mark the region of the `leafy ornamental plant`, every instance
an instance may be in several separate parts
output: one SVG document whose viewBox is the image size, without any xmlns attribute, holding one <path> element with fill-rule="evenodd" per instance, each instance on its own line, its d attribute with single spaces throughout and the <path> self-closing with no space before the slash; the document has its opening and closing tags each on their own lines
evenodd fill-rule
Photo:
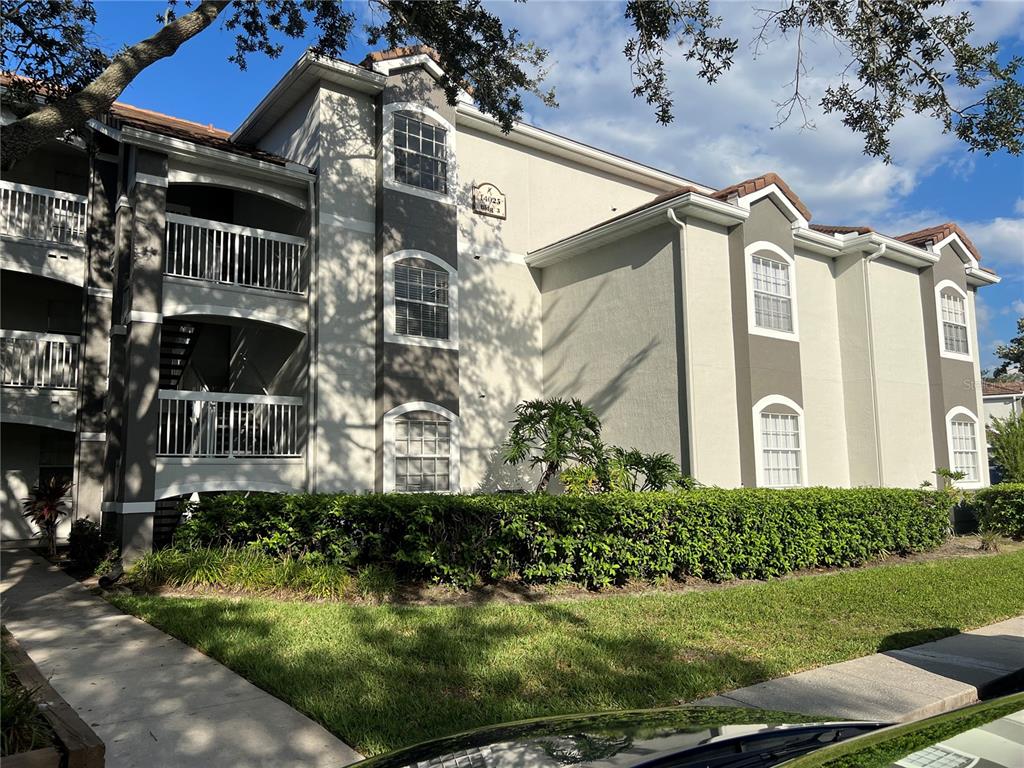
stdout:
<svg viewBox="0 0 1024 768">
<path fill-rule="evenodd" d="M 625 491 L 630 492 L 661 491 L 673 489 L 690 490 L 698 485 L 694 479 L 682 475 L 679 466 L 668 453 L 645 453 L 636 449 L 629 449 L 613 446 L 606 451 L 599 468 L 588 464 L 582 464 L 565 470 L 559 475 L 569 495 L 579 496 L 605 492 Z"/>
<path fill-rule="evenodd" d="M 605 450 L 601 442 L 601 423 L 595 412 L 578 400 L 551 399 L 525 401 L 516 406 L 516 414 L 504 446 L 503 455 L 506 463 L 513 465 L 529 462 L 531 467 L 542 467 L 542 473 L 536 488 L 537 492 L 544 491 L 561 469 L 571 462 L 591 466 L 599 465 Z"/>
<path fill-rule="evenodd" d="M 1013 414 L 1005 418 L 993 418 L 987 430 L 987 436 L 990 449 L 990 459 L 998 468 L 1001 474 L 1001 481 L 1011 483 L 1024 483 L 1024 414 Z"/>
<path fill-rule="evenodd" d="M 72 484 L 70 480 L 51 477 L 47 480 L 36 483 L 31 489 L 28 496 L 23 500 L 24 516 L 33 522 L 43 533 L 47 540 L 48 552 L 51 557 L 56 555 L 56 537 L 57 527 L 61 519 L 68 514 L 69 510 L 65 500 L 70 491 Z"/>
</svg>

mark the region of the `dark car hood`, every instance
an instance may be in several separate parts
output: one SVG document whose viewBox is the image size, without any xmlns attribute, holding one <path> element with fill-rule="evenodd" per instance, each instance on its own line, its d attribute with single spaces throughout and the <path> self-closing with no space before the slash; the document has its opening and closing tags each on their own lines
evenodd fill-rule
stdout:
<svg viewBox="0 0 1024 768">
<path fill-rule="evenodd" d="M 676 707 L 669 708 L 535 719 L 488 727 L 419 744 L 361 762 L 358 768 L 560 768 L 564 766 L 594 766 L 598 768 L 624 768 L 657 761 L 662 757 L 748 736 L 756 739 L 772 734 L 779 735 L 822 720 L 801 715 L 743 708 Z M 850 736 L 880 726 L 876 724 L 850 724 Z"/>
</svg>

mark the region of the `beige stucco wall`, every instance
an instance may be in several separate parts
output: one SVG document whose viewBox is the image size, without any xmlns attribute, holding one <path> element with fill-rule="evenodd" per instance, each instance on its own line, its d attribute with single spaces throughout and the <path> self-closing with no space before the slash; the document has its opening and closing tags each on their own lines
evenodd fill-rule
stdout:
<svg viewBox="0 0 1024 768">
<path fill-rule="evenodd" d="M 808 484 L 845 487 L 850 485 L 845 412 L 842 406 L 844 394 L 840 348 L 836 288 L 831 259 L 798 252 L 796 258 L 797 307 L 800 332 L 800 362 L 805 431 Z"/>
<path fill-rule="evenodd" d="M 519 488 L 529 486 L 528 471 L 505 467 L 499 455 L 516 403 L 542 396 L 541 379 L 541 296 L 534 276 L 524 264 L 483 257 L 478 260 L 465 257 L 460 260 L 459 279 L 460 318 L 459 329 L 459 370 L 461 437 L 460 483 L 463 491 Z"/>
<path fill-rule="evenodd" d="M 878 415 L 883 485 L 893 487 L 917 487 L 922 481 L 935 481 L 932 425 L 927 390 L 928 377 L 924 323 L 935 320 L 923 316 L 918 271 L 881 258 L 867 266 L 870 287 L 871 327 L 873 335 Z"/>
<path fill-rule="evenodd" d="M 678 280 L 672 264 L 678 249 L 678 229 L 666 224 L 543 269 L 544 396 L 578 398 L 595 409 L 603 420 L 605 440 L 610 443 L 680 457 L 679 378 L 675 290 Z"/>
<path fill-rule="evenodd" d="M 649 201 L 661 190 L 612 176 L 582 165 L 513 143 L 505 139 L 460 126 L 457 138 L 459 225 L 460 249 L 463 243 L 474 249 L 496 249 L 523 254 L 577 232 Z M 472 189 L 485 181 L 494 184 L 506 195 L 507 218 L 503 220 L 474 214 L 472 210 Z"/>
<path fill-rule="evenodd" d="M 693 475 L 703 484 L 733 487 L 741 485 L 739 431 L 737 414 L 736 365 L 734 353 L 732 305 L 729 266 L 728 238 L 724 228 L 690 219 L 685 226 L 684 264 L 685 305 L 684 326 L 690 410 L 690 435 L 693 457 Z"/>
<path fill-rule="evenodd" d="M 321 123 L 318 237 L 319 241 L 317 340 L 316 368 L 318 400 L 316 408 L 317 434 L 311 459 L 318 491 L 365 490 L 374 488 L 375 457 L 375 341 L 374 308 L 375 284 L 373 220 L 375 172 L 374 121 L 373 102 L 368 97 L 324 85 L 320 93 Z"/>
</svg>

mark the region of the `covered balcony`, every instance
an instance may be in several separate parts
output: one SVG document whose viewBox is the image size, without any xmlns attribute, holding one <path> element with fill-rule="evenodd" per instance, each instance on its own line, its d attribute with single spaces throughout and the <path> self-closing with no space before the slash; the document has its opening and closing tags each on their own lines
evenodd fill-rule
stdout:
<svg viewBox="0 0 1024 768">
<path fill-rule="evenodd" d="M 59 281 L 5 271 L 0 292 L 0 413 L 3 421 L 69 431 L 75 429 L 79 376 L 82 290 Z"/>
<path fill-rule="evenodd" d="M 305 331 L 307 316 L 306 288 L 308 268 L 304 213 L 283 203 L 246 192 L 202 185 L 170 184 L 168 198 L 163 315 L 241 318 L 279 325 L 299 331 Z"/>
<path fill-rule="evenodd" d="M 305 488 L 305 453 L 306 431 L 305 395 L 307 370 L 305 335 L 271 325 L 242 321 L 195 322 L 184 318 L 165 318 L 161 332 L 161 359 L 156 480 L 158 499 L 197 493 L 236 490 L 296 491 Z"/>
<path fill-rule="evenodd" d="M 88 224 L 88 163 L 83 152 L 63 144 L 56 143 L 18 163 L 0 182 L 0 266 L 5 269 L 39 275 L 83 286 L 85 279 L 85 241 Z"/>
</svg>

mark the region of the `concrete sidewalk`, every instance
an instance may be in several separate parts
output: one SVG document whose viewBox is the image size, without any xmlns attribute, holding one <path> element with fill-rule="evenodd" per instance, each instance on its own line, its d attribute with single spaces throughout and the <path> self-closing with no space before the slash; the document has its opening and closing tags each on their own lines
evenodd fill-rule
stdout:
<svg viewBox="0 0 1024 768">
<path fill-rule="evenodd" d="M 905 649 L 880 653 L 765 682 L 694 703 L 722 706 L 748 706 L 844 719 L 894 721 L 907 721 L 951 710 L 974 702 L 1015 675 L 1019 678 L 1024 670 L 1024 620 L 1022 616 L 965 633 Z"/>
<path fill-rule="evenodd" d="M 344 766 L 360 756 L 322 727 L 213 660 L 138 619 L 127 616 L 42 559 L 25 550 L 1 552 L 3 621 L 54 687 L 105 742 L 107 768 L 199 768 L 240 766 Z"/>
</svg>

